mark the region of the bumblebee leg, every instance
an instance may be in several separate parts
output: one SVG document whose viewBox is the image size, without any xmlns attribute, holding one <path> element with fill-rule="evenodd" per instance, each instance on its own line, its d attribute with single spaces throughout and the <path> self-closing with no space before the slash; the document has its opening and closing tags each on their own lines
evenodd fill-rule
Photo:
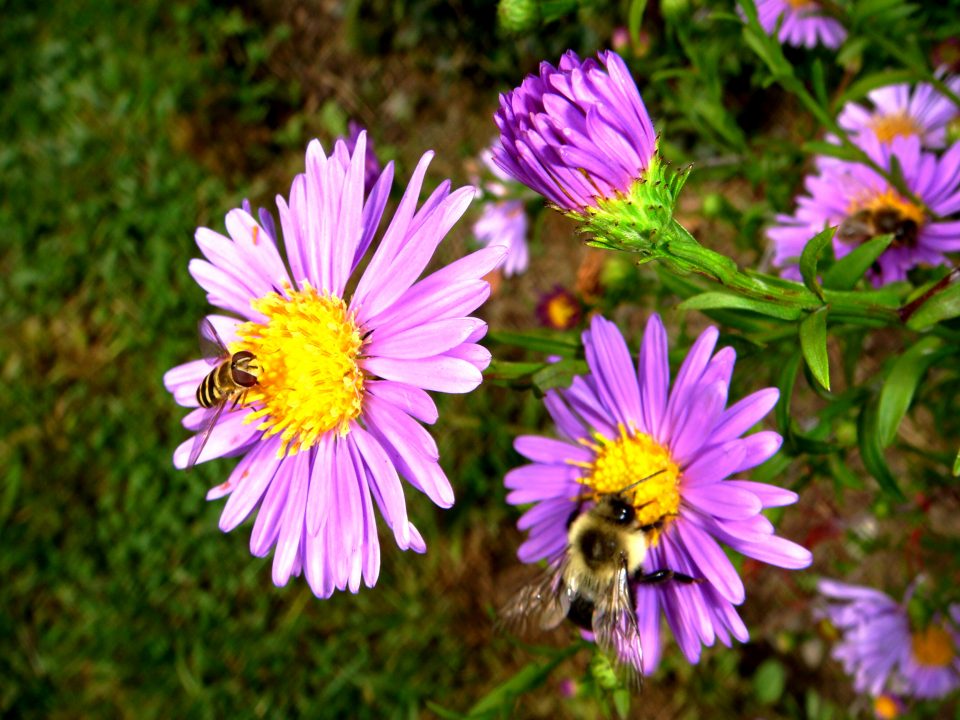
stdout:
<svg viewBox="0 0 960 720">
<path fill-rule="evenodd" d="M 676 517 L 677 513 L 669 513 L 662 516 L 652 523 L 638 527 L 639 531 L 646 533 L 656 530 L 662 530 L 665 524 L 665 521 L 669 518 Z M 642 504 L 641 508 L 645 506 Z"/>
<path fill-rule="evenodd" d="M 656 584 L 672 580 L 686 584 L 693 584 L 703 582 L 705 578 L 696 578 L 668 569 L 663 569 L 644 574 L 637 573 L 634 577 L 635 581 L 641 584 Z"/>
</svg>

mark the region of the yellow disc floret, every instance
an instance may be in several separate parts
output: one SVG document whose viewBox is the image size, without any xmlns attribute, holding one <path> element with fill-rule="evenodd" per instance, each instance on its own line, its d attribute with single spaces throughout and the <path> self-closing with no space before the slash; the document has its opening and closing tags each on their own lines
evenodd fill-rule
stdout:
<svg viewBox="0 0 960 720">
<path fill-rule="evenodd" d="M 888 143 L 898 136 L 908 137 L 913 135 L 922 136 L 922 131 L 913 118 L 904 112 L 889 114 L 877 114 L 872 117 L 869 123 L 879 141 L 883 143 Z"/>
<path fill-rule="evenodd" d="M 883 720 L 895 720 L 900 714 L 900 708 L 895 698 L 888 695 L 879 695 L 873 702 L 875 715 Z"/>
<path fill-rule="evenodd" d="M 628 430 L 621 424 L 619 436 L 611 439 L 597 433 L 593 436 L 596 442 L 582 441 L 596 454 L 593 463 L 578 463 L 585 471 L 581 481 L 597 496 L 624 491 L 636 509 L 638 525 L 646 525 L 675 516 L 678 512 L 680 504 L 679 481 L 679 469 L 667 449 L 645 433 Z M 657 538 L 653 537 L 651 544 L 655 544 Z"/>
<path fill-rule="evenodd" d="M 549 299 L 546 305 L 546 314 L 551 328 L 564 329 L 568 328 L 571 321 L 578 313 L 579 309 L 573 298 L 565 294 L 558 294 Z"/>
<path fill-rule="evenodd" d="M 851 215 L 861 210 L 869 210 L 874 213 L 886 210 L 896 213 L 902 220 L 913 220 L 918 226 L 924 224 L 926 217 L 923 213 L 923 209 L 918 207 L 908 200 L 904 200 L 897 191 L 888 187 L 884 192 L 865 194 L 855 198 L 851 201 L 848 210 Z"/>
<path fill-rule="evenodd" d="M 295 454 L 314 445 L 323 434 L 333 430 L 346 435 L 350 422 L 361 413 L 365 377 L 357 363 L 363 343 L 361 332 L 343 300 L 335 296 L 320 294 L 305 281 L 300 291 L 287 287 L 284 295 L 274 292 L 252 302 L 252 308 L 268 318 L 266 323 L 248 322 L 240 325 L 237 332 L 241 340 L 231 351 L 249 350 L 256 356 L 262 368 L 257 385 L 247 391 L 244 404 L 254 406 L 247 422 L 261 421 L 257 428 L 265 431 L 265 437 L 281 434 L 280 455 Z"/>
<path fill-rule="evenodd" d="M 953 662 L 956 655 L 956 650 L 953 639 L 949 633 L 941 627 L 932 625 L 923 630 L 912 634 L 911 642 L 912 654 L 917 663 L 924 666 L 943 667 L 947 666 Z"/>
</svg>

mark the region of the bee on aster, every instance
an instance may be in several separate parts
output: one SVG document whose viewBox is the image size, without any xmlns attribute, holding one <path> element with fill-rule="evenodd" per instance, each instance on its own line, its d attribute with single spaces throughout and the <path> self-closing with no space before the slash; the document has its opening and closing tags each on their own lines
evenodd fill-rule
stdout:
<svg viewBox="0 0 960 720">
<path fill-rule="evenodd" d="M 836 49 L 845 41 L 847 33 L 842 25 L 835 19 L 825 14 L 822 5 L 814 0 L 757 0 L 756 4 L 759 22 L 767 34 L 772 34 L 782 17 L 782 23 L 777 37 L 781 44 L 811 48 L 821 44 L 829 49 Z"/>
<path fill-rule="evenodd" d="M 809 566 L 812 555 L 804 548 L 777 535 L 762 509 L 795 503 L 797 494 L 775 486 L 739 479 L 741 474 L 771 458 L 783 442 L 777 432 L 763 431 L 740 437 L 771 410 L 779 397 L 776 388 L 761 390 L 726 408 L 735 355 L 731 347 L 714 352 L 718 331 L 709 327 L 695 342 L 671 386 L 666 333 L 658 315 L 648 320 L 636 366 L 632 361 L 625 340 L 614 324 L 596 315 L 582 338 L 590 374 L 576 378 L 568 389 L 548 392 L 545 403 L 561 438 L 518 436 L 514 447 L 532 463 L 510 471 L 505 478 L 510 504 L 532 504 L 517 524 L 530 534 L 517 553 L 522 562 L 548 561 L 547 581 L 505 608 L 513 614 L 530 604 L 540 605 L 552 616 L 562 613 L 579 624 L 591 619 L 598 642 L 636 672 L 652 673 L 661 659 L 661 612 L 688 661 L 698 662 L 702 646 L 748 639 L 748 631 L 734 608 L 745 600 L 745 587 L 720 543 L 748 557 L 792 570 Z M 581 577 L 575 569 L 600 558 L 610 533 L 596 528 L 597 518 L 623 532 L 620 570 L 614 571 L 613 601 L 584 590 L 605 585 L 603 578 Z"/>
<path fill-rule="evenodd" d="M 438 245 L 475 196 L 471 186 L 454 190 L 446 180 L 417 208 L 421 187 L 432 153 L 423 155 L 378 245 L 372 246 L 393 182 L 392 162 L 365 193 L 366 133 L 360 132 L 352 154 L 341 140 L 328 156 L 316 140 L 307 147 L 306 172 L 295 177 L 287 200 L 277 197 L 286 260 L 281 256 L 272 220 L 259 222 L 244 208 L 226 214 L 227 237 L 202 227 L 195 240 L 206 259 L 191 260 L 190 273 L 207 292 L 208 302 L 237 316 L 212 315 L 208 319 L 231 353 L 250 352 L 258 362 L 257 383 L 246 389 L 241 403 L 220 415 L 196 462 L 229 456 L 243 456 L 226 481 L 208 491 L 209 501 L 229 495 L 219 525 L 227 533 L 255 512 L 250 551 L 261 558 L 274 549 L 273 582 L 280 587 L 301 572 L 317 597 L 376 584 L 381 558 L 373 506 L 377 506 L 400 548 L 424 552 L 425 542 L 407 516 L 401 477 L 441 507 L 451 507 L 455 494 L 438 461 L 438 446 L 420 423 L 433 424 L 439 415 L 427 391 L 465 393 L 478 386 L 490 353 L 476 342 L 487 332 L 485 323 L 470 315 L 490 294 L 483 277 L 502 261 L 503 248 L 485 248 L 420 278 Z M 197 407 L 196 390 L 210 368 L 199 359 L 168 370 L 163 381 L 179 405 Z M 191 438 L 174 451 L 174 465 L 183 469 L 195 444 Z M 184 426 L 199 430 L 208 411 L 200 407 L 186 416 Z M 361 259 L 370 255 L 365 270 L 357 276 Z"/>
<path fill-rule="evenodd" d="M 960 144 L 955 144 L 940 157 L 921 149 L 920 138 L 916 136 L 893 138 L 890 143 L 883 143 L 874 135 L 863 135 L 861 139 L 863 149 L 882 168 L 890 171 L 896 158 L 907 189 L 925 205 L 926 209 L 904 196 L 882 176 L 867 165 L 842 161 L 821 164 L 817 174 L 808 176 L 805 182 L 807 194 L 799 197 L 794 215 L 776 215 L 777 224 L 766 230 L 774 251 L 773 263 L 783 269 L 784 276 L 799 280 L 799 257 L 807 241 L 826 227 L 839 226 L 832 242 L 835 256 L 840 259 L 862 243 L 877 235 L 891 233 L 894 239 L 867 274 L 876 286 L 906 279 L 908 271 L 920 265 L 938 265 L 947 261 L 945 253 L 960 250 L 960 221 L 945 219 L 960 211 Z"/>
<path fill-rule="evenodd" d="M 482 189 L 494 199 L 483 204 L 480 218 L 474 224 L 473 231 L 478 241 L 486 246 L 497 244 L 506 247 L 506 255 L 501 268 L 504 275 L 508 277 L 525 272 L 529 265 L 529 249 L 527 240 L 528 222 L 523 200 L 517 199 L 509 199 L 511 178 L 493 162 L 493 150 L 500 142 L 495 140 L 492 146 L 481 152 L 480 157 L 483 166 L 493 175 L 494 179 L 482 185 Z"/>
<path fill-rule="evenodd" d="M 899 603 L 879 590 L 822 578 L 818 585 L 819 592 L 828 602 L 822 613 L 843 635 L 831 654 L 843 665 L 845 672 L 853 677 L 855 691 L 880 696 L 889 692 L 922 699 L 942 698 L 960 686 L 960 604 L 949 606 L 949 617 L 935 617 L 924 627 L 912 627 L 907 608 L 913 586 L 907 592 L 903 601 Z"/>
<path fill-rule="evenodd" d="M 899 84 L 878 88 L 869 92 L 867 97 L 870 102 L 870 107 L 854 102 L 847 103 L 838 117 L 838 124 L 847 131 L 855 141 L 864 133 L 872 133 L 882 143 L 890 143 L 895 137 L 919 136 L 922 147 L 938 149 L 946 145 L 948 125 L 960 112 L 958 107 L 928 82 L 915 85 Z M 960 77 L 954 76 L 943 80 L 954 93 L 960 92 Z"/>
</svg>

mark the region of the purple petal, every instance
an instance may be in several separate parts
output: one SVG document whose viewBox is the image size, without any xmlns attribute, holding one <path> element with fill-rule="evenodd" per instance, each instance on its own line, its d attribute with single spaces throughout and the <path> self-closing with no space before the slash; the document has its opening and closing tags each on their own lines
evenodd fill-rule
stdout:
<svg viewBox="0 0 960 720">
<path fill-rule="evenodd" d="M 364 358 L 360 364 L 365 371 L 385 379 L 404 383 L 424 389 L 450 393 L 466 393 L 476 388 L 482 380 L 482 373 L 469 362 L 440 355 L 435 357 L 413 360 L 387 358 Z"/>
</svg>

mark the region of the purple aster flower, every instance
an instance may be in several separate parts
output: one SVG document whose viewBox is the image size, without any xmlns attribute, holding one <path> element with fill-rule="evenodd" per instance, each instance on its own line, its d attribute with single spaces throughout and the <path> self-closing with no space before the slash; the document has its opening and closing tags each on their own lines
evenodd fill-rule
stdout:
<svg viewBox="0 0 960 720">
<path fill-rule="evenodd" d="M 505 277 L 523 273 L 529 266 L 529 253 L 526 237 L 528 222 L 525 214 L 523 200 L 507 200 L 487 203 L 483 207 L 481 216 L 473 226 L 473 231 L 479 241 L 487 246 L 501 246 L 507 251 L 502 267 Z"/>
<path fill-rule="evenodd" d="M 922 83 L 912 87 L 907 84 L 897 84 L 876 89 L 867 94 L 872 108 L 852 102 L 845 106 L 838 118 L 838 123 L 856 140 L 862 133 L 873 133 L 882 143 L 889 143 L 896 137 L 918 136 L 923 146 L 930 148 L 942 148 L 946 143 L 946 130 L 949 123 L 960 111 L 950 99 L 944 96 L 931 84 Z M 960 92 L 960 77 L 944 79 L 953 92 Z"/>
<path fill-rule="evenodd" d="M 906 607 L 912 588 L 901 604 L 876 589 L 822 579 L 817 587 L 829 602 L 823 614 L 842 634 L 841 640 L 834 649 L 833 657 L 842 663 L 846 672 L 854 677 L 854 690 L 875 695 L 890 691 L 919 698 L 941 698 L 960 686 L 960 633 L 956 632 L 960 619 L 960 605 L 950 606 L 950 622 L 936 616 L 926 628 L 912 630 Z"/>
<path fill-rule="evenodd" d="M 386 230 L 359 279 L 354 276 L 380 224 L 393 179 L 390 163 L 364 198 L 366 134 L 360 133 L 352 156 L 341 139 L 329 157 L 316 140 L 307 147 L 306 172 L 295 177 L 288 200 L 277 197 L 287 262 L 282 259 L 274 235 L 242 208 L 226 214 L 227 237 L 205 228 L 197 229 L 196 240 L 207 260 L 191 260 L 190 273 L 207 292 L 210 303 L 240 317 L 214 315 L 209 318 L 233 354 L 246 349 L 260 364 L 258 383 L 218 419 L 197 461 L 229 456 L 243 456 L 226 481 L 207 493 L 210 500 L 230 495 L 219 521 L 222 531 L 230 531 L 256 511 L 251 538 L 251 553 L 262 558 L 274 547 L 273 580 L 280 587 L 302 572 L 316 596 L 328 597 L 335 589 L 357 591 L 361 581 L 372 588 L 379 574 L 380 552 L 373 506 L 377 507 L 401 549 L 426 550 L 421 535 L 408 519 L 400 476 L 443 508 L 453 504 L 453 490 L 438 463 L 438 445 L 418 422 L 433 423 L 439 414 L 426 390 L 464 394 L 477 386 L 491 355 L 476 342 L 487 332 L 485 323 L 468 315 L 488 297 L 490 287 L 481 278 L 502 260 L 503 248 L 484 248 L 419 280 L 440 241 L 465 211 L 475 193 L 471 186 L 452 191 L 446 180 L 417 208 L 422 182 L 433 153 L 424 154 Z M 197 387 L 211 368 L 204 360 L 195 360 L 166 372 L 164 383 L 180 405 L 197 407 Z M 200 407 L 186 416 L 184 426 L 195 431 L 203 425 L 207 411 Z M 174 465 L 183 469 L 194 445 L 189 439 L 174 452 Z"/>
<path fill-rule="evenodd" d="M 868 275 L 876 286 L 905 279 L 909 270 L 921 264 L 937 265 L 947 261 L 944 253 L 960 250 L 960 221 L 935 220 L 913 202 L 905 198 L 878 173 L 864 164 L 837 161 L 821 165 L 818 174 L 807 177 L 805 185 L 808 194 L 798 198 L 798 208 L 793 216 L 779 214 L 776 219 L 779 224 L 768 229 L 767 233 L 774 246 L 774 264 L 784 268 L 786 277 L 799 278 L 798 260 L 806 241 L 828 226 L 840 226 L 833 240 L 835 257 L 843 257 L 861 243 L 876 235 L 894 233 L 894 240 Z M 919 136 L 897 137 L 888 144 L 881 143 L 874 135 L 864 135 L 861 146 L 880 167 L 891 169 L 893 157 L 898 160 L 906 186 L 937 216 L 948 217 L 960 210 L 960 144 L 956 144 L 940 157 L 921 150 Z"/>
<path fill-rule="evenodd" d="M 494 117 L 500 131 L 502 146 L 494 148 L 494 161 L 510 176 L 539 192 L 560 208 L 578 213 L 595 206 L 600 199 L 612 199 L 627 193 L 633 184 L 642 178 L 655 154 L 656 140 L 654 129 L 636 86 L 623 60 L 614 52 L 600 52 L 600 63 L 592 59 L 582 60 L 571 50 L 563 55 L 557 68 L 546 62 L 541 63 L 538 75 L 529 75 L 518 88 L 500 97 L 500 108 Z"/>
<path fill-rule="evenodd" d="M 515 448 L 533 463 L 514 469 L 505 478 L 511 504 L 533 503 L 517 524 L 530 535 L 517 552 L 523 563 L 562 557 L 568 545 L 568 527 L 577 513 L 585 510 L 584 498 L 607 496 L 648 477 L 627 496 L 635 507 L 638 526 L 663 522 L 662 530 L 654 532 L 641 568 L 644 574 L 666 569 L 703 580 L 697 583 L 640 584 L 632 577 L 629 588 L 635 607 L 640 642 L 617 648 L 621 660 L 647 673 L 656 668 L 661 654 L 660 615 L 664 615 L 687 660 L 697 662 L 703 645 L 711 646 L 717 640 L 729 646 L 734 638 L 745 642 L 749 633 L 734 607 L 746 599 L 743 583 L 720 543 L 757 560 L 788 568 L 808 567 L 812 557 L 806 549 L 777 535 L 762 509 L 796 502 L 796 493 L 770 485 L 730 478 L 766 461 L 777 452 L 783 439 L 770 430 L 740 437 L 771 410 L 779 397 L 776 388 L 763 389 L 726 408 L 735 355 L 732 347 L 713 352 L 719 331 L 712 327 L 703 332 L 690 351 L 671 387 L 666 333 L 659 316 L 653 315 L 647 323 L 636 367 L 632 361 L 625 340 L 614 324 L 596 315 L 583 339 L 590 374 L 575 378 L 569 389 L 548 392 L 545 403 L 561 439 L 525 435 L 516 439 Z"/>
<path fill-rule="evenodd" d="M 484 203 L 480 217 L 473 226 L 473 231 L 478 240 L 485 245 L 499 245 L 505 247 L 507 252 L 502 267 L 505 276 L 510 276 L 525 272 L 529 264 L 529 250 L 527 241 L 528 223 L 523 201 L 514 199 L 505 199 L 510 193 L 509 185 L 514 183 L 493 161 L 493 148 L 499 147 L 499 141 L 494 141 L 493 145 L 482 152 L 480 156 L 483 163 L 495 179 L 482 184 L 483 190 L 499 200 Z"/>
<path fill-rule="evenodd" d="M 549 292 L 542 295 L 536 307 L 536 314 L 541 324 L 545 327 L 558 330 L 570 330 L 578 324 L 583 314 L 581 303 L 571 291 L 558 284 Z"/>
<path fill-rule="evenodd" d="M 773 32 L 782 15 L 783 19 L 778 36 L 779 41 L 784 44 L 812 48 L 819 43 L 830 49 L 837 49 L 846 38 L 846 31 L 837 20 L 824 14 L 821 5 L 814 0 L 757 0 L 756 4 L 760 24 L 768 34 Z"/>
<path fill-rule="evenodd" d="M 381 172 L 380 164 L 375 152 L 374 146 L 372 141 L 368 136 L 364 167 L 364 186 L 367 193 L 371 189 L 379 176 Z M 346 140 L 346 144 L 348 152 L 353 153 L 360 135 L 365 129 L 358 123 L 352 120 L 348 122 L 348 137 Z"/>
</svg>

